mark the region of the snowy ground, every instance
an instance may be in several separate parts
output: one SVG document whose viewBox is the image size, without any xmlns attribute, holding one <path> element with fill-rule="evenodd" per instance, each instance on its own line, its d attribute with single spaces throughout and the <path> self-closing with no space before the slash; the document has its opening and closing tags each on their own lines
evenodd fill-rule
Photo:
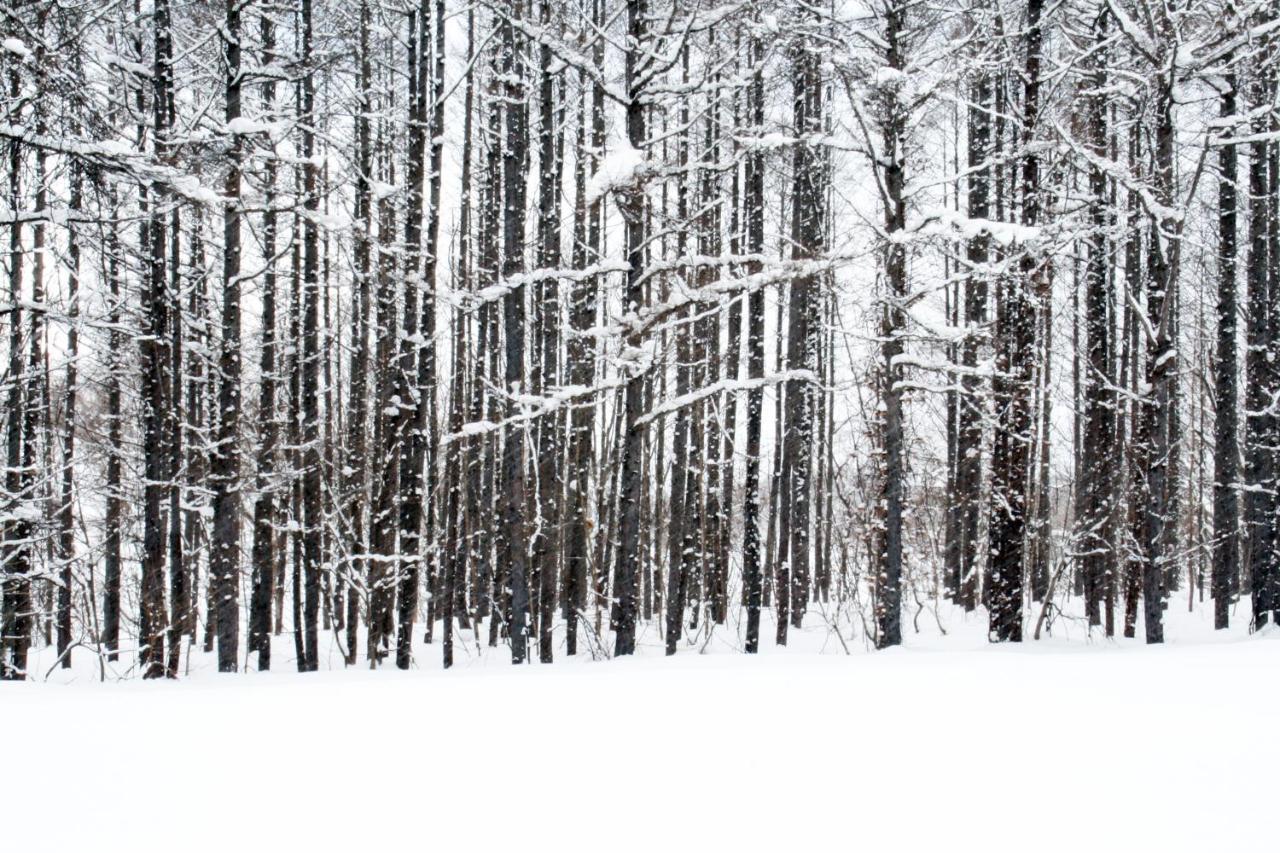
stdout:
<svg viewBox="0 0 1280 853">
<path fill-rule="evenodd" d="M 0 851 L 79 851 L 564 850 L 839 850 L 1232 851 L 1257 846 L 1280 810 L 1280 633 L 1213 635 L 1198 614 L 1172 614 L 1167 646 L 1087 639 L 1082 632 L 1024 646 L 987 647 L 978 618 L 948 614 L 949 636 L 909 635 L 907 648 L 869 655 L 849 636 L 850 656 L 817 618 L 782 655 L 767 642 L 759 658 L 689 648 L 666 660 L 650 645 L 635 659 L 512 669 L 499 653 L 465 660 L 450 673 L 438 670 L 436 649 L 422 648 L 419 669 L 293 674 L 282 651 L 280 672 L 219 676 L 197 655 L 191 677 L 176 683 L 98 682 L 86 659 L 69 682 L 0 685 L 0 762 L 10 787 L 0 802 Z"/>
</svg>

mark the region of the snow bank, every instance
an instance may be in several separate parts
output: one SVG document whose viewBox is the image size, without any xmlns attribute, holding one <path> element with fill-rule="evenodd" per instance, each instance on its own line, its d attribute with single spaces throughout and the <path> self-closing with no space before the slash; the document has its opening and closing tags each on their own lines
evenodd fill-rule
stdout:
<svg viewBox="0 0 1280 853">
<path fill-rule="evenodd" d="M 176 683 L 0 684 L 0 726 L 5 764 L 18 782 L 6 796 L 4 849 L 31 851 L 169 851 L 262 850 L 499 849 L 515 842 L 522 850 L 999 850 L 1238 850 L 1250 847 L 1253 819 L 1273 813 L 1276 800 L 1269 770 L 1280 761 L 1280 739 L 1270 736 L 1280 695 L 1280 636 L 1235 637 L 1223 643 L 1155 647 L 1110 644 L 985 647 L 959 641 L 963 651 L 904 649 L 874 654 L 682 655 L 514 668 L 504 664 L 425 670 L 211 675 Z"/>
</svg>

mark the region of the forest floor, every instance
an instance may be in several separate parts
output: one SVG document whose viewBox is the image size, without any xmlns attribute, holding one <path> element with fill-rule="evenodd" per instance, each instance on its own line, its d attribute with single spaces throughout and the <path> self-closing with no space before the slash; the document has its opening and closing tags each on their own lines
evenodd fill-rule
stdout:
<svg viewBox="0 0 1280 853">
<path fill-rule="evenodd" d="M 634 659 L 593 663 L 587 655 L 551 666 L 510 667 L 501 652 L 460 654 L 456 669 L 441 671 L 436 647 L 418 649 L 419 668 L 293 673 L 283 639 L 278 639 L 278 671 L 219 677 L 210 658 L 195 654 L 190 677 L 176 682 L 98 681 L 97 661 L 82 650 L 76 667 L 43 683 L 0 684 L 0 763 L 10 786 L 0 803 L 0 849 L 18 851 L 140 851 L 587 850 L 598 851 L 843 850 L 966 851 L 1241 850 L 1266 837 L 1279 807 L 1275 773 L 1280 764 L 1280 632 L 1210 631 L 1205 609 L 1191 615 L 1171 604 L 1168 644 L 1088 638 L 1083 628 L 1061 621 L 1052 640 L 997 647 L 985 643 L 981 614 L 940 613 L 931 631 L 907 635 L 907 647 L 866 655 L 861 640 L 838 639 L 815 613 L 785 651 L 774 648 L 770 625 L 758 657 L 730 653 L 732 643 L 703 643 L 667 660 L 651 635 Z"/>
</svg>

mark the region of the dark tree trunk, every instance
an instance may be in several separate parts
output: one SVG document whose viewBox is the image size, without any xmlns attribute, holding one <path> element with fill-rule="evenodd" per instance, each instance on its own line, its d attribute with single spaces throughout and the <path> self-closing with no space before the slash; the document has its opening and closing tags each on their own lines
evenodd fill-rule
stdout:
<svg viewBox="0 0 1280 853">
<path fill-rule="evenodd" d="M 957 574 L 955 590 L 956 601 L 968 612 L 977 606 L 980 543 L 979 538 L 982 483 L 982 439 L 985 410 L 982 381 L 977 374 L 979 350 L 986 332 L 988 289 L 986 270 L 990 257 L 990 235 L 984 231 L 969 240 L 965 253 L 971 270 L 964 283 L 964 311 L 966 335 L 961 346 L 962 392 L 957 401 L 956 496 L 958 520 Z M 968 114 L 967 162 L 970 173 L 967 182 L 967 213 L 971 219 L 988 219 L 991 215 L 990 195 L 991 171 L 985 162 L 992 156 L 991 117 L 993 95 L 990 71 L 982 67 L 973 86 Z"/>
<path fill-rule="evenodd" d="M 558 504 L 561 436 L 560 431 L 561 414 L 556 410 L 542 419 L 538 433 L 538 496 L 540 524 L 534 547 L 534 573 L 538 578 L 538 634 L 540 663 L 551 663 L 553 659 L 552 635 L 557 573 L 556 551 L 559 539 L 560 511 Z M 546 272 L 560 268 L 560 188 L 557 176 L 555 80 L 551 67 L 551 48 L 544 42 L 539 49 L 539 217 L 538 221 L 539 267 Z M 541 315 L 541 361 L 539 375 L 542 395 L 549 394 L 559 383 L 559 279 L 548 275 L 538 286 Z M 551 26 L 551 2 L 544 0 L 541 6 L 541 25 L 545 30 Z"/>
<path fill-rule="evenodd" d="M 358 600 L 367 563 L 362 557 L 368 548 L 365 524 L 369 469 L 367 432 L 369 421 L 369 317 L 371 304 L 372 246 L 374 227 L 371 185 L 373 167 L 371 117 L 372 108 L 373 62 L 370 43 L 372 12 L 369 0 L 361 0 L 359 25 L 359 114 L 356 120 L 356 164 L 355 209 L 356 227 L 354 251 L 355 271 L 347 428 L 344 489 L 348 530 L 347 561 L 346 664 L 350 666 L 356 664 L 360 607 Z"/>
<path fill-rule="evenodd" d="M 1129 393 L 1127 463 L 1124 491 L 1127 495 L 1125 520 L 1128 533 L 1124 598 L 1124 637 L 1135 637 L 1139 594 L 1141 587 L 1142 502 L 1144 470 L 1140 467 L 1142 455 L 1139 444 L 1142 434 L 1141 425 L 1143 416 L 1140 389 L 1143 378 L 1141 368 L 1143 348 L 1140 344 L 1139 331 L 1140 321 L 1138 305 L 1144 289 L 1141 271 L 1142 239 L 1140 201 L 1136 189 L 1128 192 L 1126 219 L 1129 231 L 1125 247 L 1126 327 L 1124 363 L 1128 376 L 1126 389 Z M 1128 153 L 1130 167 L 1137 170 L 1140 131 L 1135 124 L 1129 132 Z"/>
<path fill-rule="evenodd" d="M 468 398 L 466 376 L 468 340 L 468 322 L 466 312 L 456 308 L 453 313 L 453 340 L 452 383 L 448 429 L 449 437 L 445 452 L 447 498 L 445 532 L 443 599 L 441 603 L 443 667 L 447 669 L 453 664 L 455 614 L 466 624 L 465 585 L 468 569 L 469 544 L 467 540 L 469 515 L 464 517 L 464 502 L 469 510 L 479 484 L 473 474 L 477 464 L 474 444 L 461 436 L 465 416 L 472 404 Z M 471 288 L 471 252 L 472 172 L 475 84 L 475 74 L 469 74 L 466 81 L 464 106 L 458 237 L 459 242 L 455 271 L 457 284 L 466 291 Z M 475 11 L 469 8 L 467 18 L 467 59 L 472 62 L 475 56 Z M 481 386 L 481 376 L 473 375 L 472 380 L 475 389 Z M 481 360 L 478 352 L 473 364 L 478 375 Z M 472 409 L 472 420 L 479 420 L 480 413 Z"/>
<path fill-rule="evenodd" d="M 77 363 L 79 355 L 79 329 L 80 241 L 75 227 L 68 223 L 67 244 L 68 266 L 68 322 L 62 439 L 62 466 L 61 493 L 58 506 L 59 544 L 58 555 L 61 562 L 57 620 L 57 650 L 61 668 L 71 668 L 71 655 L 73 603 L 73 564 L 75 557 L 75 479 L 74 475 L 77 393 Z M 83 177 L 80 164 L 73 162 L 71 166 L 71 187 L 70 208 L 72 213 L 80 213 L 83 202 Z"/>
<path fill-rule="evenodd" d="M 434 330 L 435 320 L 434 279 L 435 224 L 438 220 L 439 172 L 439 145 L 430 129 L 436 122 L 436 111 L 427 110 L 434 94 L 431 33 L 435 30 L 430 2 L 423 0 L 410 20 L 411 88 L 408 158 L 408 211 L 405 228 L 405 293 L 400 366 L 401 408 L 398 430 L 400 437 L 399 547 L 397 557 L 399 573 L 396 666 L 405 670 L 411 665 L 413 628 L 417 617 L 424 551 L 421 540 L 424 517 L 431 528 L 433 519 L 431 489 L 423 487 L 428 458 L 435 417 L 435 385 Z M 426 174 L 429 137 L 432 169 L 432 199 L 424 198 L 422 188 Z M 424 221 L 428 274 L 424 275 L 423 256 Z"/>
<path fill-rule="evenodd" d="M 996 372 L 993 387 L 996 406 L 996 423 L 993 453 L 993 492 L 990 525 L 990 638 L 995 641 L 1022 641 L 1023 570 L 1028 509 L 1028 491 L 1032 423 L 1031 410 L 1032 383 L 1036 356 L 1036 304 L 1043 301 L 1047 278 L 1040 256 L 1029 250 L 1021 261 L 1018 273 L 1007 278 L 997 317 Z M 1039 156 L 1033 147 L 1038 119 L 1042 32 L 1040 20 L 1043 0 L 1032 0 L 1028 3 L 1021 137 L 1021 169 L 1022 225 L 1034 228 L 1040 224 L 1040 185 Z"/>
<path fill-rule="evenodd" d="M 1108 209 L 1107 177 L 1101 164 L 1107 159 L 1107 49 L 1109 11 L 1103 6 L 1094 21 L 1094 57 L 1086 105 L 1088 146 L 1095 159 L 1088 170 L 1090 231 L 1085 279 L 1085 306 L 1086 352 L 1081 432 L 1084 449 L 1106 448 L 1115 430 L 1111 330 L 1112 296 L 1110 292 L 1111 245 L 1107 233 L 1111 218 Z M 1111 454 L 1087 450 L 1080 455 L 1085 467 L 1080 474 L 1076 511 L 1077 535 L 1076 546 L 1083 578 L 1087 618 L 1090 627 L 1101 625 L 1110 564 L 1108 554 L 1113 537 L 1110 502 L 1114 473 Z"/>
<path fill-rule="evenodd" d="M 810 582 L 810 545 L 814 412 L 820 379 L 816 372 L 819 274 L 807 271 L 791 282 L 787 347 L 786 429 L 783 442 L 783 474 L 789 512 L 789 553 L 781 556 L 788 562 L 790 619 L 792 626 L 800 627 L 807 605 Z M 819 260 L 824 252 L 825 171 L 819 141 L 824 129 L 822 119 L 822 86 L 819 57 L 807 43 L 793 47 L 793 127 L 799 141 L 794 150 L 791 229 L 792 260 L 802 262 Z M 896 135 L 888 146 L 888 184 L 900 175 Z M 785 630 L 780 612 L 778 642 L 785 642 Z M 889 40 L 892 45 L 897 36 L 895 31 Z M 888 223 L 890 232 L 898 227 Z"/>
<path fill-rule="evenodd" d="M 522 0 L 513 0 L 503 25 L 502 73 L 505 80 L 507 103 L 502 173 L 503 183 L 503 238 L 502 281 L 509 288 L 502 300 L 505 340 L 505 388 L 509 396 L 505 413 L 509 422 L 504 435 L 502 471 L 504 498 L 504 530 L 502 551 L 511 599 L 511 614 L 508 628 L 513 664 L 525 663 L 527 655 L 529 593 L 526 574 L 527 551 L 525 513 L 528 497 L 525 484 L 525 446 L 527 426 L 519 420 L 522 407 L 515 397 L 525 391 L 525 285 L 513 281 L 524 269 L 526 125 L 524 103 L 523 45 L 516 32 L 522 12 Z"/>
<path fill-rule="evenodd" d="M 181 373 L 176 373 L 175 394 L 180 393 L 185 383 L 186 406 L 184 428 L 191 437 L 182 443 L 186 484 L 203 484 L 208 476 L 210 442 L 214 435 L 213 417 L 216 413 L 215 384 L 207 374 L 217 377 L 216 370 L 207 370 L 209 344 L 212 339 L 208 318 L 207 267 L 204 246 L 202 217 L 197 215 L 191 231 L 188 266 L 190 278 L 187 301 L 189 345 L 192 356 L 189 368 Z M 183 591 L 186 606 L 175 629 L 175 635 L 187 635 L 194 644 L 198 621 L 199 566 L 205 532 L 204 501 L 200 490 L 188 487 L 188 497 L 180 514 L 183 524 L 181 545 L 189 551 L 186 562 L 188 580 Z M 215 586 L 210 583 L 207 587 L 210 603 Z M 176 669 L 177 662 L 171 647 L 170 656 Z M 210 628 L 216 624 L 216 616 L 209 620 Z"/>
<path fill-rule="evenodd" d="M 760 466 L 763 402 L 765 308 L 763 283 L 755 282 L 748 293 L 746 353 L 748 378 L 750 382 L 747 398 L 743 520 L 743 574 L 746 591 L 747 621 L 745 651 L 752 654 L 758 652 L 762 585 L 761 540 L 759 523 L 761 495 Z M 763 268 L 762 256 L 764 249 L 764 154 L 757 146 L 747 153 L 744 178 L 745 188 L 745 219 L 749 276 L 759 276 Z M 749 61 L 752 71 L 747 91 L 747 121 L 752 135 L 764 134 L 763 47 L 758 37 L 752 37 L 749 48 Z"/>
<path fill-rule="evenodd" d="M 1172 217 L 1162 213 L 1151 220 L 1151 243 L 1148 259 L 1147 325 L 1155 334 L 1147 340 L 1146 386 L 1151 394 L 1144 402 L 1140 436 L 1136 437 L 1142 457 L 1140 468 L 1146 472 L 1142 549 L 1144 554 L 1143 585 L 1144 623 L 1147 643 L 1163 642 L 1162 614 L 1165 607 L 1166 574 L 1175 546 L 1174 493 L 1177 487 L 1174 467 L 1177 450 L 1172 411 L 1176 403 L 1177 342 L 1175 333 L 1178 228 Z M 1174 204 L 1173 148 L 1175 131 L 1172 117 L 1175 64 L 1170 60 L 1168 68 L 1161 69 L 1156 92 L 1153 185 L 1155 199 L 1168 211 Z"/>
<path fill-rule="evenodd" d="M 168 423 L 171 356 L 169 346 L 166 197 L 164 189 L 158 184 L 152 186 L 150 220 L 148 233 L 149 273 L 147 296 L 147 333 L 142 343 L 143 373 L 142 389 L 144 412 L 143 442 L 147 450 L 144 463 L 146 481 L 143 498 L 144 527 L 139 632 L 143 677 L 158 678 L 165 674 L 164 636 L 167 621 L 165 609 L 165 543 L 162 501 L 167 488 L 171 434 L 165 429 Z M 152 80 L 154 144 L 157 160 L 166 164 L 170 159 L 168 134 L 171 126 L 172 48 L 169 0 L 157 0 L 153 17 L 154 35 L 154 57 Z"/>
<path fill-rule="evenodd" d="M 14 513 L 5 523 L 3 611 L 0 617 L 0 676 L 5 680 L 21 680 L 26 678 L 27 657 L 31 636 L 31 587 L 30 524 L 25 513 Z M 27 498 L 23 472 L 23 436 L 25 417 L 22 389 L 22 283 L 24 254 L 21 223 L 15 222 L 9 230 L 9 301 L 11 306 L 8 376 L 9 387 L 6 404 L 6 463 L 5 488 L 12 501 Z M 18 139 L 9 141 L 9 206 L 12 211 L 22 210 L 22 145 Z M 16 104 L 21 96 L 21 78 L 18 63 L 9 63 L 10 98 Z"/>
<path fill-rule="evenodd" d="M 590 537 L 590 490 L 596 403 L 593 395 L 586 404 L 575 406 L 570 414 L 569 453 L 570 472 L 566 497 L 568 529 L 565 540 L 563 601 L 566 621 L 566 655 L 576 654 L 579 621 L 586 603 L 588 584 Z M 581 76 L 584 87 L 590 85 L 590 103 L 584 93 L 575 178 L 576 210 L 573 265 L 580 271 L 601 260 L 602 199 L 586 200 L 587 168 L 593 176 L 597 170 L 605 136 L 604 96 L 600 85 L 588 83 L 585 71 Z M 576 387 L 589 387 L 595 379 L 595 342 L 584 334 L 596 323 L 596 295 L 600 285 L 596 276 L 583 275 L 573 284 L 569 320 L 574 332 L 567 341 L 567 369 L 569 382 Z M 592 50 L 593 67 L 598 71 L 603 67 L 604 39 L 597 39 Z M 591 22 L 601 21 L 604 3 L 595 0 L 591 12 Z"/>
<path fill-rule="evenodd" d="M 121 607 L 121 552 L 124 503 L 122 492 L 123 451 L 122 390 L 121 374 L 124 369 L 123 295 L 121 291 L 121 249 L 118 227 L 120 208 L 115 190 L 109 191 L 113 223 L 107 229 L 107 244 L 109 255 L 107 270 L 110 303 L 109 314 L 110 329 L 108 336 L 106 502 L 103 533 L 104 589 L 103 625 L 101 642 L 108 652 L 108 661 L 118 660 Z"/>
<path fill-rule="evenodd" d="M 1265 117 L 1257 117 L 1250 128 L 1255 138 L 1249 148 L 1249 238 L 1247 280 L 1249 308 L 1247 330 L 1246 383 L 1246 481 L 1249 487 L 1245 499 L 1248 573 L 1252 598 L 1253 628 L 1262 628 L 1268 623 L 1270 610 L 1270 578 L 1277 564 L 1274 522 L 1277 505 L 1275 489 L 1276 460 L 1272 445 L 1276 435 L 1276 417 L 1269 411 L 1280 384 L 1276 368 L 1272 361 L 1275 349 L 1273 336 L 1277 323 L 1274 300 L 1275 286 L 1269 281 L 1270 207 L 1268 196 L 1268 143 L 1255 137 L 1266 132 L 1268 123 Z M 1260 74 L 1252 80 L 1250 102 L 1256 110 L 1267 98 L 1265 82 Z"/>
<path fill-rule="evenodd" d="M 1238 151 L 1235 144 L 1219 147 L 1218 224 L 1219 285 L 1217 309 L 1217 341 L 1214 388 L 1215 392 L 1213 535 L 1213 556 L 1211 580 L 1215 630 L 1228 628 L 1234 575 L 1238 570 L 1240 553 L 1239 530 L 1238 362 L 1237 349 L 1237 205 Z M 1235 120 L 1237 78 L 1232 54 L 1223 60 L 1231 70 L 1224 78 L 1220 104 L 1220 116 L 1227 128 Z"/>
<path fill-rule="evenodd" d="M 722 474 L 719 552 L 714 556 L 717 563 L 716 576 L 722 586 L 716 592 L 714 617 L 719 625 L 727 620 L 729 611 L 735 506 L 737 502 L 736 464 L 738 411 L 741 398 L 743 309 L 748 296 L 738 294 L 729 304 L 726 318 L 727 336 L 722 368 L 723 374 L 730 386 L 722 398 L 723 423 L 722 440 L 718 449 L 718 461 Z M 743 252 L 742 198 L 741 153 L 740 144 L 735 140 L 731 149 L 735 164 L 731 173 L 728 204 L 729 253 L 735 259 L 731 270 L 739 276 L 743 271 L 740 259 Z M 730 134 L 737 134 L 741 129 L 740 99 L 736 94 L 731 102 L 728 129 Z M 740 38 L 734 39 L 731 72 L 734 76 L 741 75 L 742 44 Z M 743 589 L 745 603 L 745 583 Z"/>
<path fill-rule="evenodd" d="M 690 452 L 702 450 L 697 431 L 699 416 L 695 406 L 680 406 L 676 413 L 673 429 L 673 471 L 668 530 L 668 556 L 669 564 L 665 602 L 665 654 L 674 655 L 683 632 L 683 620 L 689 585 L 688 578 L 697 555 L 693 548 L 701 525 L 698 501 L 698 466 L 690 463 Z M 676 361 L 675 393 L 680 399 L 701 381 L 695 373 L 700 367 L 697 339 L 701 330 L 690 330 L 692 308 L 680 312 L 680 327 L 675 331 Z M 681 130 L 676 141 L 678 170 L 687 170 L 689 154 L 688 132 L 689 118 L 689 102 L 686 98 L 681 104 L 677 119 Z M 684 224 L 689 219 L 689 195 L 687 183 L 681 182 L 676 189 L 675 219 Z M 675 250 L 679 257 L 687 255 L 688 239 L 687 229 L 681 228 L 676 235 Z M 688 81 L 688 50 L 681 54 L 682 86 Z M 688 268 L 681 267 L 678 273 L 682 278 L 688 275 Z"/>
<path fill-rule="evenodd" d="M 501 621 L 499 586 L 502 566 L 495 561 L 501 554 L 501 526 L 505 521 L 495 501 L 500 431 L 495 430 L 483 436 L 474 476 L 478 479 L 471 515 L 473 522 L 473 546 L 477 564 L 476 579 L 479 600 L 478 615 L 490 617 L 489 646 L 495 646 Z M 502 105 L 499 97 L 490 97 L 486 104 L 485 150 L 477 252 L 478 256 L 477 287 L 482 289 L 496 285 L 501 264 L 500 243 L 502 185 L 501 146 Z M 478 319 L 477 372 L 481 377 L 473 390 L 473 420 L 485 418 L 494 423 L 500 419 L 500 396 L 491 390 L 500 386 L 499 369 L 499 312 L 496 302 L 487 300 L 481 304 Z M 491 79 L 499 74 L 496 64 L 490 69 Z"/>
<path fill-rule="evenodd" d="M 169 678 L 176 678 L 179 670 L 181 647 L 192 596 L 186 564 L 182 506 L 185 480 L 189 472 L 184 471 L 184 426 L 187 413 L 182 410 L 185 372 L 184 318 L 181 294 L 183 279 L 181 260 L 181 226 L 180 209 L 176 204 L 171 211 L 168 238 L 168 291 L 170 332 L 168 404 L 166 410 L 165 426 L 168 436 L 166 459 L 167 496 L 168 500 L 167 539 L 169 573 L 170 613 L 165 674 Z M 170 128 L 176 127 L 176 116 L 170 115 Z"/>
<path fill-rule="evenodd" d="M 314 74 L 312 0 L 301 0 L 302 47 L 301 52 L 302 73 L 300 112 L 302 135 L 304 220 L 303 225 L 302 295 L 303 299 L 301 379 L 302 433 L 302 469 L 301 476 L 303 571 L 305 597 L 303 611 L 304 652 L 303 671 L 315 671 L 318 666 L 318 620 L 321 592 L 323 518 L 319 396 L 319 375 L 321 354 L 319 346 L 319 310 L 320 304 L 318 240 L 319 199 L 315 155 Z"/>
<path fill-rule="evenodd" d="M 615 655 L 629 655 L 635 652 L 637 584 L 641 559 L 640 516 L 642 493 L 642 459 L 644 427 L 641 423 L 646 368 L 641 363 L 629 363 L 624 369 L 626 377 L 622 428 L 623 442 L 621 463 L 619 539 L 614 570 L 614 593 L 617 609 L 615 624 Z M 637 314 L 643 306 L 646 229 L 644 187 L 637 179 L 619 190 L 617 201 L 624 223 L 624 249 L 628 266 L 624 303 L 626 313 L 635 312 L 637 316 L 626 336 L 625 344 L 631 353 L 638 353 L 643 340 Z M 647 5 L 645 0 L 627 0 L 627 29 L 629 42 L 626 49 L 625 78 L 627 97 L 625 129 L 629 145 L 637 151 L 644 151 L 647 143 L 645 107 L 641 99 L 643 82 L 640 72 L 646 44 Z"/>
<path fill-rule="evenodd" d="M 369 603 L 367 645 L 367 657 L 372 668 L 379 664 L 389 643 L 395 578 L 388 570 L 395 558 L 395 541 L 398 520 L 395 512 L 399 478 L 398 454 L 400 450 L 398 431 L 399 408 L 393 401 L 399 387 L 398 369 L 399 355 L 396 349 L 397 321 L 395 298 L 395 251 L 392 244 L 395 232 L 395 206 L 389 194 L 384 194 L 378 204 L 378 284 L 375 313 L 377 401 L 374 445 L 383 471 L 372 513 L 371 526 L 371 550 L 375 556 L 368 564 L 368 589 Z M 383 180 L 392 184 L 395 174 L 389 155 L 385 127 L 380 127 L 378 144 Z"/>
<path fill-rule="evenodd" d="M 276 270 L 275 261 L 278 218 L 274 210 L 277 167 L 274 159 L 268 158 L 264 166 L 263 256 L 266 260 L 262 286 L 262 338 L 260 359 L 259 416 L 262 422 L 262 432 L 257 454 L 252 552 L 252 584 L 248 649 L 258 654 L 258 670 L 263 671 L 270 669 L 271 655 L 272 607 L 275 590 L 276 563 L 275 534 L 276 505 L 274 489 L 276 454 L 279 432 L 279 420 L 276 410 L 277 359 L 276 348 Z M 262 64 L 269 67 L 275 60 L 275 25 L 269 13 L 261 16 Z M 264 116 L 273 117 L 275 110 L 275 81 L 267 80 L 262 87 Z"/>
<path fill-rule="evenodd" d="M 705 413 L 703 453 L 706 503 L 702 548 L 704 603 L 707 620 L 722 624 L 727 595 L 727 565 L 722 562 L 722 542 L 727 538 L 728 529 L 724 515 L 732 497 L 723 490 L 724 467 L 722 457 L 727 429 L 719 394 L 706 398 L 702 405 Z M 710 95 L 705 121 L 700 184 L 699 251 L 705 258 L 719 258 L 723 252 L 722 225 L 723 195 L 720 176 L 720 76 L 713 72 L 709 81 L 714 93 Z M 720 311 L 703 308 L 703 318 L 694 331 L 706 345 L 704 388 L 714 388 L 720 383 L 723 357 L 720 346 Z M 709 291 L 721 273 L 715 265 L 703 263 L 699 271 L 699 291 Z M 708 32 L 708 53 L 716 54 L 715 29 Z"/>
<path fill-rule="evenodd" d="M 238 666 L 239 638 L 240 474 L 239 434 L 241 353 L 240 348 L 240 197 L 242 141 L 238 134 L 231 139 L 228 153 L 229 165 L 224 191 L 227 201 L 224 205 L 222 336 L 219 363 L 221 378 L 218 397 L 217 437 L 210 471 L 214 486 L 213 507 L 213 531 L 210 555 L 210 584 L 217 586 L 218 669 L 222 672 L 235 672 Z M 228 128 L 241 116 L 241 84 L 240 9 L 239 0 L 227 0 L 224 38 L 226 68 L 225 115 Z"/>
<path fill-rule="evenodd" d="M 897 362 L 903 352 L 902 333 L 905 321 L 900 304 L 907 293 L 906 253 L 902 243 L 890 242 L 883 248 L 887 293 L 881 310 L 881 393 L 880 428 L 884 457 L 882 493 L 879 510 L 882 527 L 876 564 L 875 605 L 877 648 L 901 645 L 901 584 L 903 557 L 903 514 L 905 483 L 904 432 L 901 384 L 904 368 Z M 904 134 L 906 117 L 903 113 L 897 78 L 890 78 L 881 89 L 882 183 L 884 198 L 884 228 L 889 236 L 902 231 L 906 223 Z M 884 11 L 884 32 L 887 66 L 900 72 L 907 67 L 903 41 L 905 37 L 905 6 L 894 4 Z"/>
<path fill-rule="evenodd" d="M 1273 394 L 1280 393 L 1280 326 L 1280 119 L 1273 108 L 1267 118 L 1267 155 L 1268 173 L 1266 197 L 1267 239 L 1267 276 L 1270 299 L 1269 362 L 1275 372 L 1272 386 Z M 1275 548 L 1276 534 L 1273 533 L 1272 557 L 1262 589 L 1257 591 L 1254 603 L 1255 623 L 1259 628 L 1267 622 L 1280 622 L 1280 551 Z M 1277 48 L 1273 42 L 1263 76 L 1263 103 L 1275 104 L 1277 95 Z M 1272 478 L 1280 478 L 1280 430 L 1280 418 L 1272 411 L 1269 445 L 1272 449 Z M 1274 501 L 1271 518 L 1280 510 L 1280 491 L 1273 491 Z M 1270 8 L 1273 20 L 1277 12 L 1274 2 Z"/>
</svg>

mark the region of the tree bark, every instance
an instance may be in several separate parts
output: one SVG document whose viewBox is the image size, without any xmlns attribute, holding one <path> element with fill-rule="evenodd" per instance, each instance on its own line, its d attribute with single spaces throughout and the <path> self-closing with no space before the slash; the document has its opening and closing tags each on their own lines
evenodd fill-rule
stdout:
<svg viewBox="0 0 1280 853">
<path fill-rule="evenodd" d="M 989 527 L 991 540 L 989 637 L 995 641 L 1022 641 L 1023 572 L 1028 506 L 1028 490 L 1032 422 L 1031 413 L 1032 382 L 1036 353 L 1036 304 L 1045 298 L 1046 278 L 1043 259 L 1033 250 L 1026 249 L 1017 274 L 1007 278 L 997 320 L 996 374 L 993 387 L 997 410 L 993 460 L 993 498 Z M 1039 156 L 1033 146 L 1038 121 L 1042 33 L 1041 22 L 1042 0 L 1030 0 L 1027 9 L 1026 47 L 1021 134 L 1021 167 L 1022 225 L 1037 228 L 1040 218 L 1040 183 Z"/>
<path fill-rule="evenodd" d="M 521 56 L 523 45 L 516 35 L 517 24 L 522 14 L 522 0 L 512 0 L 503 28 L 502 72 L 506 87 L 505 143 L 502 168 L 503 192 L 503 234 L 502 283 L 508 289 L 503 299 L 505 358 L 504 384 L 508 398 L 506 406 L 507 425 L 503 448 L 504 530 L 502 551 L 509 580 L 511 611 L 508 628 L 514 665 L 526 662 L 527 654 L 529 593 L 526 574 L 527 551 L 525 509 L 528 497 L 525 482 L 525 448 L 528 428 L 518 420 L 523 408 L 517 397 L 525 392 L 525 285 L 517 279 L 524 269 L 526 125 L 524 103 L 524 71 Z"/>
<path fill-rule="evenodd" d="M 218 398 L 217 438 L 210 471 L 214 486 L 213 509 L 213 532 L 210 557 L 210 583 L 218 587 L 218 667 L 220 672 L 235 672 L 238 666 L 239 632 L 240 483 L 239 419 L 241 402 L 240 233 L 240 199 L 242 139 L 232 125 L 241 117 L 241 87 L 240 0 L 227 0 L 224 41 L 226 67 L 225 112 L 228 133 L 233 134 L 228 152 L 229 164 L 224 191 L 227 200 L 223 207 L 223 280 L 222 333 L 219 366 L 221 377 Z"/>
<path fill-rule="evenodd" d="M 1217 341 L 1214 383 L 1216 410 L 1214 433 L 1213 544 L 1211 585 L 1214 604 L 1214 627 L 1219 630 L 1228 628 L 1233 585 L 1232 578 L 1239 566 L 1239 429 L 1237 331 L 1237 207 L 1238 149 L 1233 143 L 1219 147 L 1218 224 L 1219 283 L 1217 309 Z M 1234 56 L 1230 54 L 1223 61 L 1231 69 L 1225 77 L 1219 103 L 1225 133 L 1230 133 L 1230 123 L 1235 119 L 1237 75 L 1234 70 Z"/>
</svg>

